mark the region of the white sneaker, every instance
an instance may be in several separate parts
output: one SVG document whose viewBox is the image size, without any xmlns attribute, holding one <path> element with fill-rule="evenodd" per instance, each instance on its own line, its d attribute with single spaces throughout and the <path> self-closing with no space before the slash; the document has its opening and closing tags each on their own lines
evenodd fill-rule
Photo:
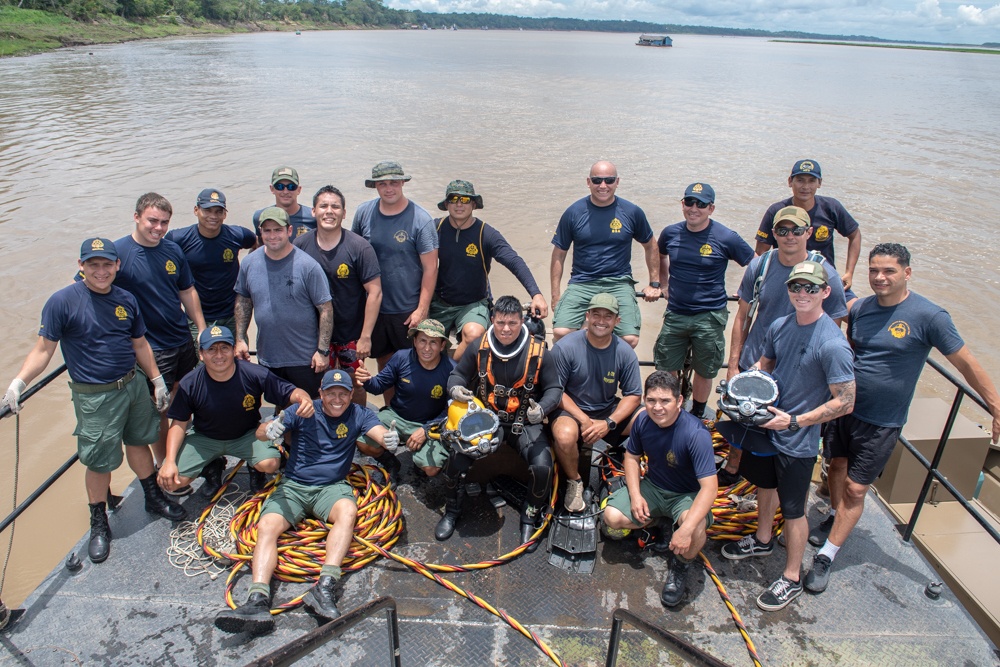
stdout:
<svg viewBox="0 0 1000 667">
<path fill-rule="evenodd" d="M 575 513 L 583 511 L 586 506 L 583 497 L 583 484 L 582 480 L 568 480 L 566 491 L 564 498 L 564 506 L 567 511 Z"/>
</svg>

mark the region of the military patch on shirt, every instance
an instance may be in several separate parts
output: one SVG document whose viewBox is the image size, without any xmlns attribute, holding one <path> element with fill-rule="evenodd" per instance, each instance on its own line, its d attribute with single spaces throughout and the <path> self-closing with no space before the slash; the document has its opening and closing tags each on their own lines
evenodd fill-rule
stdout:
<svg viewBox="0 0 1000 667">
<path fill-rule="evenodd" d="M 435 385 L 432 389 L 430 393 L 432 398 L 441 398 L 443 395 L 443 389 L 441 385 Z"/>
<path fill-rule="evenodd" d="M 667 454 L 665 458 L 666 462 L 669 467 L 677 467 L 678 463 L 677 458 L 675 452 L 671 449 Z"/>
<path fill-rule="evenodd" d="M 338 267 L 336 271 L 336 275 L 340 278 L 347 278 L 349 275 L 349 268 L 345 263 L 341 263 Z"/>
<path fill-rule="evenodd" d="M 405 230 L 400 230 L 395 233 L 393 237 L 395 241 L 399 243 L 403 243 L 407 241 L 409 237 Z"/>
<path fill-rule="evenodd" d="M 622 228 L 622 224 L 620 220 L 616 217 L 610 223 L 610 228 L 612 233 L 620 233 Z"/>
<path fill-rule="evenodd" d="M 699 250 L 700 256 L 708 256 L 712 254 L 712 247 L 706 243 L 701 246 Z"/>
<path fill-rule="evenodd" d="M 606 375 L 603 379 L 604 382 L 610 384 L 615 384 L 616 380 L 614 371 L 608 371 Z"/>
<path fill-rule="evenodd" d="M 176 266 L 172 260 L 167 260 L 165 267 L 166 272 L 170 275 L 175 275 L 177 270 Z"/>
<path fill-rule="evenodd" d="M 348 427 L 343 423 L 338 426 L 336 430 L 336 434 L 339 438 L 343 438 L 347 436 L 348 432 Z"/>
<path fill-rule="evenodd" d="M 254 409 L 256 402 L 254 396 L 246 394 L 242 402 L 243 407 L 246 411 L 250 411 Z"/>
<path fill-rule="evenodd" d="M 121 321 L 128 320 L 128 314 L 126 310 L 123 306 L 120 305 L 115 308 L 115 314 L 117 318 Z"/>
<path fill-rule="evenodd" d="M 830 236 L 830 231 L 828 227 L 824 225 L 815 228 L 814 237 L 816 241 L 823 241 L 827 240 Z"/>
<path fill-rule="evenodd" d="M 300 236 L 310 231 L 308 228 L 304 227 L 299 227 L 297 231 L 296 236 Z"/>
<path fill-rule="evenodd" d="M 223 252 L 222 257 L 224 262 L 229 263 L 234 260 L 234 254 L 231 248 L 226 248 Z"/>
<path fill-rule="evenodd" d="M 888 328 L 889 333 L 895 338 L 901 339 L 910 334 L 910 326 L 905 322 L 900 320 L 892 323 Z"/>
<path fill-rule="evenodd" d="M 768 238 L 768 233 L 764 231 L 760 230 L 758 230 L 756 234 L 757 238 L 761 239 L 766 241 Z"/>
<path fill-rule="evenodd" d="M 466 252 L 467 256 L 472 257 L 476 257 L 479 252 L 478 247 L 474 244 L 470 243 L 466 248 Z"/>
</svg>

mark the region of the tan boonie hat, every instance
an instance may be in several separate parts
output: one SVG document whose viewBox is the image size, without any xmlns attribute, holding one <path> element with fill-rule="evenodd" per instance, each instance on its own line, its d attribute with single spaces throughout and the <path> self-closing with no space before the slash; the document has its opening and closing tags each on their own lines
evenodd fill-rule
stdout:
<svg viewBox="0 0 1000 667">
<path fill-rule="evenodd" d="M 828 283 L 828 277 L 824 266 L 817 262 L 809 260 L 798 263 L 794 266 L 785 284 L 798 280 L 804 280 L 817 285 L 824 285 Z"/>
<path fill-rule="evenodd" d="M 412 178 L 405 173 L 400 163 L 390 160 L 385 161 L 381 161 L 372 168 L 372 174 L 371 178 L 364 181 L 367 188 L 375 188 L 378 181 L 395 180 L 408 181 Z"/>
<path fill-rule="evenodd" d="M 772 226 L 776 226 L 783 221 L 790 221 L 799 227 L 808 227 L 812 224 L 808 213 L 802 208 L 794 206 L 787 206 L 782 208 L 775 214 Z"/>
<path fill-rule="evenodd" d="M 601 308 L 608 310 L 616 315 L 619 313 L 619 303 L 616 297 L 607 293 L 598 293 L 590 301 L 587 310 L 591 310 Z"/>
<path fill-rule="evenodd" d="M 277 222 L 281 226 L 286 227 L 290 224 L 288 215 L 286 211 L 279 207 L 272 206 L 266 208 L 261 211 L 258 222 L 261 227 L 264 223 L 264 222 L 269 220 Z"/>
<path fill-rule="evenodd" d="M 283 166 L 277 168 L 272 172 L 271 185 L 273 185 L 280 181 L 285 180 L 290 181 L 296 185 L 300 184 L 298 173 L 294 168 Z"/>
<path fill-rule="evenodd" d="M 408 337 L 413 338 L 419 331 L 430 337 L 435 338 L 440 338 L 444 339 L 446 343 L 446 347 L 450 346 L 451 342 L 447 335 L 445 328 L 441 322 L 435 319 L 425 319 L 416 326 L 412 327 L 408 330 Z"/>
</svg>

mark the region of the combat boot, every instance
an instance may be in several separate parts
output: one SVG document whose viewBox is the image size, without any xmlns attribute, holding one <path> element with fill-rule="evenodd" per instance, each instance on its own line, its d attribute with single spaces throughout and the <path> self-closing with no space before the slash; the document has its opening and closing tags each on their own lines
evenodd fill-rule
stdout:
<svg viewBox="0 0 1000 667">
<path fill-rule="evenodd" d="M 338 581 L 332 576 L 326 575 L 320 577 L 318 581 L 309 591 L 304 600 L 305 604 L 311 608 L 316 614 L 330 620 L 335 619 L 341 615 L 336 605 L 336 596 Z"/>
<path fill-rule="evenodd" d="M 686 587 L 687 574 L 690 563 L 682 560 L 681 558 L 675 556 L 671 556 L 668 561 L 669 568 L 667 576 L 660 596 L 661 604 L 667 607 L 675 607 L 682 601 Z"/>
<path fill-rule="evenodd" d="M 213 498 L 222 486 L 222 479 L 226 466 L 226 462 L 225 458 L 219 458 L 206 465 L 203 469 L 201 475 L 205 480 L 200 489 L 201 495 L 208 498 Z"/>
<path fill-rule="evenodd" d="M 219 613 L 215 619 L 216 627 L 226 632 L 233 633 L 248 632 L 255 635 L 264 634 L 273 630 L 274 624 L 273 617 L 270 612 L 270 601 L 266 593 L 254 592 L 249 595 L 246 602 L 235 609 L 227 609 Z"/>
<path fill-rule="evenodd" d="M 105 509 L 106 502 L 89 503 L 91 515 L 90 526 L 90 538 L 88 548 L 89 559 L 94 563 L 100 563 L 106 560 L 110 553 L 111 533 Z"/>
<path fill-rule="evenodd" d="M 450 538 L 454 532 L 459 518 L 466 493 L 465 487 L 461 480 L 446 478 L 446 489 L 447 495 L 444 514 L 437 524 L 435 530 L 435 536 L 437 540 L 444 541 Z"/>
<path fill-rule="evenodd" d="M 145 510 L 150 513 L 158 514 L 163 517 L 173 521 L 177 521 L 185 518 L 185 511 L 179 504 L 166 498 L 158 484 L 155 472 L 148 477 L 140 480 L 141 485 L 145 496 Z"/>
</svg>

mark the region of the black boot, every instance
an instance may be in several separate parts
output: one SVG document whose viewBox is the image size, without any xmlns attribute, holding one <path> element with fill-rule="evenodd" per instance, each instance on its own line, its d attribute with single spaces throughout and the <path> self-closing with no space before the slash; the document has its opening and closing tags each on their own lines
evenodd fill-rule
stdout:
<svg viewBox="0 0 1000 667">
<path fill-rule="evenodd" d="M 255 495 L 264 489 L 267 483 L 266 473 L 257 470 L 253 467 L 249 467 L 249 462 L 248 465 L 250 495 Z"/>
<path fill-rule="evenodd" d="M 155 472 L 148 477 L 140 480 L 141 485 L 145 496 L 145 510 L 150 513 L 158 514 L 163 517 L 175 521 L 185 518 L 185 511 L 180 505 L 166 498 L 157 482 L 156 472 Z"/>
<path fill-rule="evenodd" d="M 340 612 L 336 605 L 336 590 L 338 582 L 334 577 L 327 575 L 320 577 L 318 581 L 310 590 L 304 599 L 304 603 L 308 606 L 318 615 L 330 620 L 334 619 L 340 616 Z"/>
<path fill-rule="evenodd" d="M 201 476 L 205 480 L 200 489 L 201 495 L 212 499 L 222 486 L 222 479 L 226 466 L 226 460 L 223 458 L 219 458 L 206 465 L 202 471 Z"/>
<path fill-rule="evenodd" d="M 454 532 L 458 520 L 461 514 L 461 510 L 466 493 L 465 485 L 461 479 L 446 478 L 446 489 L 447 495 L 444 514 L 437 524 L 435 530 L 435 536 L 437 540 L 442 541 L 449 539 Z"/>
<path fill-rule="evenodd" d="M 401 468 L 401 465 L 395 454 L 387 450 L 375 458 L 375 461 L 380 464 L 385 471 L 386 475 L 386 483 L 391 483 L 398 480 L 398 474 Z"/>
<path fill-rule="evenodd" d="M 682 560 L 679 557 L 673 556 L 668 561 L 669 569 L 664 586 L 661 592 L 661 602 L 664 606 L 671 607 L 677 606 L 683 598 L 686 587 L 686 581 L 688 568 L 690 563 Z"/>
<path fill-rule="evenodd" d="M 525 510 L 521 513 L 520 524 L 520 536 L 521 544 L 527 543 L 531 538 L 537 529 L 537 519 L 540 512 L 527 504 Z M 542 540 L 542 536 L 539 536 L 535 541 L 525 549 L 525 553 L 532 553 L 536 551 Z"/>
<path fill-rule="evenodd" d="M 274 621 L 270 611 L 270 603 L 267 594 L 256 592 L 249 595 L 246 602 L 235 609 L 227 609 L 219 613 L 215 619 L 216 628 L 231 633 L 250 632 L 252 634 L 264 634 L 273 630 Z"/>
<path fill-rule="evenodd" d="M 105 509 L 105 502 L 98 502 L 89 504 L 91 514 L 90 527 L 91 532 L 88 549 L 89 558 L 94 563 L 100 563 L 106 560 L 110 553 L 111 534 Z"/>
</svg>

